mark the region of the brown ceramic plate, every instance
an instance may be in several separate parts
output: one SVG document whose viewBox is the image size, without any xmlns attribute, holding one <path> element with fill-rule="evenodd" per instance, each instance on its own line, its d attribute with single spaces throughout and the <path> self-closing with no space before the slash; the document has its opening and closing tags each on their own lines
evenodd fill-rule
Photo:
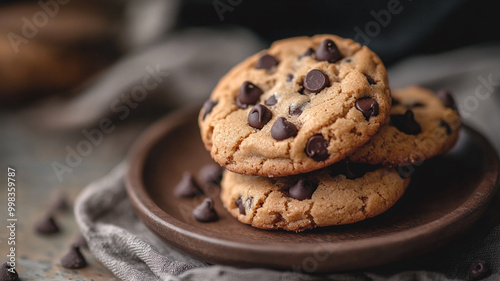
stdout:
<svg viewBox="0 0 500 281">
<path fill-rule="evenodd" d="M 494 150 L 485 138 L 466 125 L 462 129 L 460 140 L 452 151 L 444 156 L 425 161 L 414 173 L 413 180 L 403 198 L 387 212 L 377 217 L 349 225 L 325 227 L 299 233 L 260 230 L 239 222 L 223 208 L 216 189 L 206 190 L 207 195 L 215 199 L 215 209 L 221 217 L 217 222 L 201 223 L 192 219 L 191 211 L 203 198 L 179 199 L 173 196 L 173 188 L 181 178 L 183 172 L 187 170 L 196 175 L 200 168 L 212 160 L 202 145 L 197 124 L 197 109 L 187 109 L 173 114 L 155 124 L 140 137 L 130 155 L 130 170 L 126 179 L 128 194 L 138 215 L 147 226 L 166 242 L 194 256 L 211 263 L 245 267 L 259 267 L 300 270 L 308 272 L 333 272 L 375 266 L 410 257 L 440 246 L 468 228 L 484 211 L 498 184 L 499 162 Z"/>
</svg>

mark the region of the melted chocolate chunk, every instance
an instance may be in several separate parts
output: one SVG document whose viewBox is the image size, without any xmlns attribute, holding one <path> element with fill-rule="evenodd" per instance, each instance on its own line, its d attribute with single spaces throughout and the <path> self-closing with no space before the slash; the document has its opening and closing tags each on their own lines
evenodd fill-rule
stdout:
<svg viewBox="0 0 500 281">
<path fill-rule="evenodd" d="M 369 75 L 365 74 L 365 76 L 370 86 L 371 85 L 375 85 L 376 83 Z"/>
<path fill-rule="evenodd" d="M 62 257 L 61 261 L 61 265 L 66 268 L 71 269 L 79 269 L 84 267 L 88 265 L 84 257 L 80 251 L 79 245 L 73 244 L 70 249 L 66 255 Z"/>
<path fill-rule="evenodd" d="M 450 126 L 446 121 L 442 120 L 441 119 L 439 124 L 440 126 L 445 128 L 446 132 L 447 135 L 451 135 L 452 131 Z"/>
<path fill-rule="evenodd" d="M 258 104 L 251 109 L 248 116 L 248 122 L 250 126 L 257 129 L 261 129 L 271 120 L 272 116 L 272 112 L 265 106 L 261 104 Z"/>
<path fill-rule="evenodd" d="M 245 81 L 242 85 L 237 96 L 236 101 L 239 107 L 243 108 L 247 108 L 249 104 L 255 104 L 259 99 L 263 92 L 261 89 L 254 84 L 248 81 Z"/>
<path fill-rule="evenodd" d="M 314 56 L 315 54 L 315 52 L 313 48 L 308 48 L 303 54 L 299 56 L 299 59 L 302 59 L 303 57 L 310 56 Z"/>
<path fill-rule="evenodd" d="M 314 70 L 309 71 L 305 77 L 304 79 L 304 83 L 303 83 L 306 90 L 312 93 L 317 93 L 319 92 L 326 87 L 329 83 L 329 81 L 328 76 L 321 71 L 317 69 L 312 69 Z"/>
<path fill-rule="evenodd" d="M 41 234 L 52 234 L 57 233 L 61 230 L 60 229 L 54 218 L 51 214 L 49 214 L 36 223 L 35 228 L 36 231 Z"/>
<path fill-rule="evenodd" d="M 290 197 L 299 200 L 311 199 L 312 195 L 318 187 L 318 183 L 312 181 L 307 179 L 301 178 L 300 180 L 291 187 L 290 188 L 288 192 L 289 192 Z"/>
<path fill-rule="evenodd" d="M 372 116 L 377 116 L 379 112 L 379 108 L 378 103 L 375 99 L 368 97 L 363 97 L 365 98 L 358 99 L 355 104 L 356 108 L 357 109 L 362 113 L 366 120 L 368 120 Z"/>
<path fill-rule="evenodd" d="M 276 95 L 274 95 L 270 96 L 265 102 L 265 105 L 271 106 L 277 104 L 278 101 L 277 100 L 275 96 Z"/>
<path fill-rule="evenodd" d="M 189 171 L 185 171 L 181 180 L 174 189 L 174 194 L 176 197 L 185 198 L 190 198 L 199 196 L 203 194 L 203 192 L 194 179 L 192 175 Z"/>
<path fill-rule="evenodd" d="M 257 62 L 256 67 L 256 69 L 264 69 L 269 70 L 274 67 L 278 65 L 279 62 L 278 61 L 274 56 L 267 54 L 265 54 L 261 56 Z"/>
<path fill-rule="evenodd" d="M 491 270 L 485 261 L 480 260 L 473 263 L 471 265 L 468 271 L 468 280 L 480 280 L 485 278 L 491 274 Z"/>
<path fill-rule="evenodd" d="M 305 104 L 298 105 L 296 104 L 291 104 L 289 108 L 289 114 L 293 116 L 297 116 L 303 113 L 303 108 L 307 105 Z"/>
<path fill-rule="evenodd" d="M 330 156 L 327 149 L 329 144 L 328 142 L 322 135 L 318 134 L 313 136 L 308 140 L 305 151 L 307 156 L 311 158 L 316 161 L 324 161 Z"/>
<path fill-rule="evenodd" d="M 391 115 L 390 117 L 391 121 L 391 125 L 395 126 L 398 130 L 406 134 L 413 135 L 417 135 L 421 133 L 421 128 L 419 124 L 417 122 L 414 117 L 414 114 L 412 110 L 407 110 L 403 115 L 397 114 L 399 115 Z"/>
<path fill-rule="evenodd" d="M 243 215 L 246 215 L 246 212 L 245 207 L 242 201 L 242 199 L 240 196 L 235 202 L 239 209 L 239 213 Z"/>
<path fill-rule="evenodd" d="M 446 107 L 451 108 L 456 111 L 457 111 L 457 107 L 454 99 L 452 94 L 449 90 L 443 89 L 441 91 L 440 89 L 437 93 L 438 98 L 442 101 L 445 106 Z"/>
<path fill-rule="evenodd" d="M 17 271 L 5 262 L 0 266 L 0 280 L 3 281 L 20 281 Z"/>
<path fill-rule="evenodd" d="M 342 56 L 338 48 L 335 43 L 331 40 L 329 39 L 325 39 L 318 47 L 316 51 L 316 60 L 321 61 L 327 61 L 331 63 L 334 63 L 342 59 Z"/>
<path fill-rule="evenodd" d="M 204 166 L 203 166 L 198 173 L 198 179 L 200 183 L 204 186 L 209 186 L 211 185 L 220 186 L 224 169 L 217 164 L 208 164 Z"/>
<path fill-rule="evenodd" d="M 204 201 L 193 210 L 192 214 L 195 219 L 200 222 L 210 222 L 218 220 L 219 217 L 214 208 L 214 203 L 212 199 L 210 198 L 205 198 Z"/>
<path fill-rule="evenodd" d="M 275 139 L 279 141 L 292 137 L 296 136 L 298 132 L 298 130 L 294 124 L 288 121 L 283 117 L 281 117 L 276 120 L 271 129 L 271 136 Z"/>
<path fill-rule="evenodd" d="M 213 100 L 208 100 L 204 103 L 203 108 L 204 111 L 202 120 L 204 120 L 207 115 L 211 113 L 212 109 L 218 104 L 218 100 L 212 101 Z"/>
<path fill-rule="evenodd" d="M 293 79 L 294 75 L 292 74 L 288 74 L 286 78 L 286 82 L 291 82 Z"/>
</svg>

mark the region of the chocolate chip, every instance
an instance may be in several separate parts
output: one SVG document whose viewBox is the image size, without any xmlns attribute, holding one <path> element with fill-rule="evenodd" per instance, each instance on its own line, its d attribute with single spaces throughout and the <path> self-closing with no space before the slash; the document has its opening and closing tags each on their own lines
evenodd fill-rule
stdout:
<svg viewBox="0 0 500 281">
<path fill-rule="evenodd" d="M 203 108 L 204 111 L 202 120 L 204 120 L 207 115 L 212 112 L 213 107 L 214 107 L 218 104 L 218 100 L 212 101 L 213 100 L 208 100 L 204 103 Z"/>
<path fill-rule="evenodd" d="M 304 80 L 304 85 L 305 89 L 312 93 L 317 93 L 319 92 L 326 87 L 329 83 L 329 81 L 328 76 L 321 71 L 317 69 L 312 69 L 314 70 L 309 71 L 305 77 Z"/>
<path fill-rule="evenodd" d="M 60 230 L 54 218 L 51 214 L 49 214 L 36 223 L 35 228 L 36 231 L 41 234 L 51 234 L 58 233 Z"/>
<path fill-rule="evenodd" d="M 81 234 L 79 234 L 74 243 L 76 245 L 80 247 L 80 248 L 84 248 L 88 249 L 89 247 L 87 241 L 83 235 Z"/>
<path fill-rule="evenodd" d="M 369 75 L 365 74 L 365 76 L 370 86 L 371 85 L 375 85 L 376 83 Z"/>
<path fill-rule="evenodd" d="M 203 193 L 201 189 L 195 181 L 192 175 L 189 171 L 185 171 L 181 180 L 174 189 L 174 194 L 176 197 L 185 198 L 190 198 L 202 195 Z"/>
<path fill-rule="evenodd" d="M 334 63 L 342 59 L 342 56 L 339 50 L 336 45 L 333 41 L 329 39 L 325 39 L 318 47 L 316 51 L 316 60 L 321 61 L 327 61 L 331 63 Z"/>
<path fill-rule="evenodd" d="M 266 124 L 271 120 L 272 116 L 272 112 L 265 106 L 261 104 L 258 104 L 251 109 L 248 116 L 248 122 L 251 127 L 258 129 L 262 129 L 264 126 Z"/>
<path fill-rule="evenodd" d="M 296 104 L 291 104 L 289 108 L 289 114 L 295 116 L 297 116 L 303 113 L 303 108 L 307 105 L 305 104 L 298 105 Z"/>
<path fill-rule="evenodd" d="M 265 105 L 271 106 L 276 104 L 278 102 L 275 96 L 276 95 L 274 95 L 270 96 L 265 102 Z"/>
<path fill-rule="evenodd" d="M 421 133 L 421 128 L 419 124 L 415 121 L 414 114 L 412 110 L 407 110 L 403 115 L 397 114 L 399 115 L 392 115 L 390 116 L 391 124 L 397 128 L 400 131 L 406 134 L 412 135 L 416 135 L 420 133 Z"/>
<path fill-rule="evenodd" d="M 217 164 L 208 164 L 204 166 L 203 166 L 198 173 L 198 179 L 200 183 L 204 186 L 209 186 L 211 185 L 220 186 L 224 169 Z"/>
<path fill-rule="evenodd" d="M 392 97 L 391 100 L 391 106 L 399 105 L 400 103 L 398 100 Z"/>
<path fill-rule="evenodd" d="M 250 104 L 255 104 L 259 99 L 263 92 L 261 89 L 254 84 L 248 81 L 246 81 L 241 85 L 236 101 L 237 99 L 237 104 L 242 108 L 246 108 Z"/>
<path fill-rule="evenodd" d="M 313 136 L 308 140 L 305 151 L 307 156 L 318 162 L 321 161 L 325 160 L 330 156 L 327 149 L 329 144 L 328 142 L 322 135 L 318 134 Z"/>
<path fill-rule="evenodd" d="M 17 272 L 15 269 L 15 267 L 11 267 L 7 262 L 4 262 L 0 267 L 0 280 L 3 281 L 18 281 L 20 280 Z"/>
<path fill-rule="evenodd" d="M 491 274 L 491 270 L 485 261 L 480 260 L 473 263 L 471 265 L 468 272 L 468 280 L 480 280 L 485 278 Z"/>
<path fill-rule="evenodd" d="M 202 203 L 195 208 L 192 213 L 194 218 L 198 221 L 201 222 L 210 222 L 218 220 L 218 215 L 215 210 L 214 207 L 214 203 L 212 199 L 210 198 L 205 198 Z"/>
<path fill-rule="evenodd" d="M 242 201 L 242 199 L 240 196 L 235 202 L 239 209 L 239 213 L 243 215 L 246 215 L 246 212 L 245 207 Z"/>
<path fill-rule="evenodd" d="M 372 116 L 377 116 L 379 112 L 379 108 L 378 103 L 375 99 L 368 97 L 363 97 L 365 98 L 358 99 L 355 104 L 356 108 L 357 109 L 363 114 L 366 120 L 368 120 Z"/>
<path fill-rule="evenodd" d="M 293 79 L 294 75 L 292 74 L 288 74 L 286 78 L 286 82 L 291 82 Z"/>
<path fill-rule="evenodd" d="M 437 95 L 446 107 L 451 108 L 456 111 L 457 111 L 457 107 L 454 99 L 452 94 L 449 90 L 445 89 L 444 89 L 437 91 Z"/>
<path fill-rule="evenodd" d="M 269 70 L 274 67 L 278 65 L 279 62 L 278 61 L 274 56 L 267 54 L 263 54 L 259 59 L 257 62 L 256 67 L 256 69 L 264 69 Z"/>
<path fill-rule="evenodd" d="M 346 59 L 345 60 L 346 63 L 351 63 L 352 61 L 352 59 L 350 58 L 348 58 Z"/>
<path fill-rule="evenodd" d="M 61 258 L 61 265 L 66 268 L 71 269 L 79 269 L 84 267 L 88 265 L 83 255 L 81 254 L 79 246 L 75 244 L 73 244 L 67 254 Z"/>
<path fill-rule="evenodd" d="M 446 130 L 447 135 L 450 135 L 452 131 L 450 126 L 446 121 L 442 120 L 441 119 L 439 124 L 440 126 L 445 128 Z"/>
<path fill-rule="evenodd" d="M 318 187 L 318 183 L 302 178 L 300 180 L 291 187 L 290 188 L 288 192 L 291 198 L 293 198 L 299 200 L 311 199 L 312 195 Z"/>
<path fill-rule="evenodd" d="M 308 48 L 300 57 L 299 55 L 299 59 L 303 59 L 301 58 L 308 56 L 312 56 L 316 53 L 315 52 L 313 48 Z"/>
<path fill-rule="evenodd" d="M 298 130 L 294 124 L 288 121 L 283 117 L 281 117 L 276 120 L 271 129 L 271 136 L 275 139 L 279 141 L 292 137 L 296 136 L 298 131 Z"/>
</svg>

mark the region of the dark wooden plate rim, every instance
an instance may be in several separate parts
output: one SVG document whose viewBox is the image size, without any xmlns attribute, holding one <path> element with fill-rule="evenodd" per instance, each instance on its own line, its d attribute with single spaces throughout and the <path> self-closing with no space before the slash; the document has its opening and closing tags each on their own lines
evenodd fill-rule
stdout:
<svg viewBox="0 0 500 281">
<path fill-rule="evenodd" d="M 352 241 L 298 243 L 294 243 L 292 247 L 283 247 L 291 243 L 282 243 L 278 241 L 271 243 L 244 243 L 224 240 L 216 237 L 211 233 L 180 221 L 162 210 L 153 200 L 148 193 L 143 181 L 143 174 L 145 162 L 149 153 L 156 143 L 173 129 L 183 124 L 199 110 L 199 108 L 190 107 L 172 113 L 156 122 L 139 137 L 132 148 L 128 157 L 129 168 L 125 180 L 127 192 L 132 204 L 140 218 L 144 221 L 150 221 L 145 218 L 151 218 L 157 225 L 145 224 L 156 231 L 168 231 L 176 236 L 183 236 L 228 249 L 241 249 L 247 252 L 283 254 L 314 254 L 315 245 L 319 245 L 327 251 L 332 251 L 340 255 L 344 252 L 357 252 L 361 254 L 368 250 L 378 249 L 388 246 L 396 247 L 405 245 L 410 252 L 413 245 L 419 245 L 423 240 L 427 245 L 434 242 L 439 243 L 451 234 L 447 233 L 448 227 L 460 220 L 464 229 L 468 228 L 477 218 L 483 210 L 478 210 L 478 206 L 485 209 L 498 185 L 499 160 L 495 153 L 485 153 L 485 174 L 479 186 L 475 195 L 470 197 L 457 208 L 446 215 L 428 223 L 392 234 L 386 234 L 382 236 Z M 484 153 L 485 146 L 489 151 L 495 151 L 484 137 L 470 127 L 464 125 L 463 129 L 468 131 L 479 142 Z M 436 240 L 435 233 L 441 233 L 440 239 Z M 466 220 L 470 223 L 462 223 Z"/>
</svg>

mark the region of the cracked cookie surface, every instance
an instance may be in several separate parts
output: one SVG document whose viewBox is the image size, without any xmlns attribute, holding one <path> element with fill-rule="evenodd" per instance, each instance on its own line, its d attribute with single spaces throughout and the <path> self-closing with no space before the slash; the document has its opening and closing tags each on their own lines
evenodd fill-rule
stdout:
<svg viewBox="0 0 500 281">
<path fill-rule="evenodd" d="M 368 141 L 384 122 L 390 109 L 391 97 L 385 68 L 382 62 L 373 52 L 349 39 L 345 39 L 332 35 L 319 35 L 312 37 L 296 37 L 275 42 L 270 48 L 250 57 L 235 67 L 221 79 L 200 112 L 199 121 L 202 140 L 214 160 L 231 171 L 241 174 L 267 176 L 284 176 L 308 172 L 322 168 L 341 160 Z"/>
<path fill-rule="evenodd" d="M 263 229 L 282 229 L 290 231 L 300 231 L 316 227 L 353 223 L 381 214 L 395 204 L 398 199 L 402 196 L 409 183 L 410 178 L 402 179 L 395 169 L 376 166 L 366 169 L 354 168 L 338 168 L 345 163 L 340 162 L 331 166 L 309 173 L 300 175 L 276 178 L 241 175 L 225 170 L 221 186 L 221 199 L 226 209 L 241 222 Z"/>
<path fill-rule="evenodd" d="M 451 93 L 442 90 L 436 93 L 428 89 L 416 86 L 412 86 L 392 91 L 393 103 L 390 114 L 385 123 L 371 140 L 351 155 L 349 159 L 354 162 L 381 164 L 388 166 L 402 166 L 423 161 L 446 152 L 457 142 L 461 121 L 454 102 Z"/>
</svg>

